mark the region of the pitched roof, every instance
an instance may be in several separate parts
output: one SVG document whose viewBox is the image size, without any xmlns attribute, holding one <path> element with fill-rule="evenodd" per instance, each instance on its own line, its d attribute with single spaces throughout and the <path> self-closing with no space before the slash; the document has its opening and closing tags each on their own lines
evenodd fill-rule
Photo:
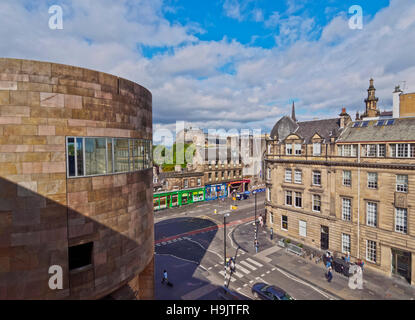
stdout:
<svg viewBox="0 0 415 320">
<path fill-rule="evenodd" d="M 277 135 L 278 140 L 282 141 L 288 136 L 293 133 L 294 133 L 300 136 L 304 139 L 306 143 L 310 143 L 313 136 L 318 133 L 327 143 L 331 137 L 336 137 L 341 133 L 340 124 L 340 118 L 308 121 L 302 122 L 294 122 L 289 116 L 283 116 L 275 125 L 271 132 L 271 138 L 274 139 Z"/>
<path fill-rule="evenodd" d="M 394 119 L 394 125 L 387 125 L 377 126 L 377 120 L 367 121 L 358 121 L 361 122 L 368 122 L 368 127 L 359 127 L 353 128 L 353 125 L 348 126 L 339 137 L 338 142 L 369 142 L 392 141 L 415 141 L 415 118 L 402 118 L 398 119 Z M 381 120 L 386 122 L 387 120 Z"/>
<path fill-rule="evenodd" d="M 295 133 L 303 137 L 306 143 L 311 143 L 311 140 L 317 132 L 325 141 L 325 142 L 329 142 L 330 138 L 333 137 L 337 138 L 341 132 L 340 123 L 340 118 L 335 118 L 333 119 L 316 120 L 303 122 L 298 123 L 299 127 Z"/>
</svg>

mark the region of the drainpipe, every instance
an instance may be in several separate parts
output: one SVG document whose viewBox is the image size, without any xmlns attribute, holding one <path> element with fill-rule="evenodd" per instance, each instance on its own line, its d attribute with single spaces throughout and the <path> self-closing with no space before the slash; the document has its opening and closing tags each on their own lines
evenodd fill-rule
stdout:
<svg viewBox="0 0 415 320">
<path fill-rule="evenodd" d="M 357 258 L 360 259 L 360 170 L 361 172 L 360 163 L 361 160 L 360 155 L 361 149 L 361 145 L 359 142 L 358 147 L 358 207 L 357 205 L 358 211 L 358 224 L 357 222 L 358 228 L 358 241 L 357 254 Z"/>
</svg>

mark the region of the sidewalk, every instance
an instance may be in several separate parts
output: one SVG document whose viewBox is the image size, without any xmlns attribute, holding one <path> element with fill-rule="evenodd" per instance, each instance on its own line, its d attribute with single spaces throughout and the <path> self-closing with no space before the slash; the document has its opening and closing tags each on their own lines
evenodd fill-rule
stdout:
<svg viewBox="0 0 415 320">
<path fill-rule="evenodd" d="M 246 251 L 260 259 L 277 267 L 283 271 L 315 286 L 339 298 L 349 300 L 415 300 L 415 288 L 414 288 L 398 279 L 390 278 L 366 269 L 363 274 L 363 290 L 353 290 L 348 287 L 348 278 L 334 271 L 332 283 L 328 283 L 325 277 L 325 268 L 322 262 L 316 264 L 314 260 L 310 261 L 308 257 L 303 258 L 288 252 L 283 248 L 279 247 L 277 243 L 278 239 L 274 238 L 271 242 L 269 231 L 264 228 L 259 227 L 258 235 L 259 249 L 258 254 L 255 254 L 255 250 L 253 245 L 254 233 L 255 228 L 253 224 L 245 224 L 237 227 L 234 232 L 233 237 L 236 244 Z"/>
</svg>

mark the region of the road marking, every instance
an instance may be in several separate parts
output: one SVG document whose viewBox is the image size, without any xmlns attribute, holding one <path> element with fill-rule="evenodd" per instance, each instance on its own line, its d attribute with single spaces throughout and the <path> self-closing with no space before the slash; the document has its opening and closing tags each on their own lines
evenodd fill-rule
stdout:
<svg viewBox="0 0 415 320">
<path fill-rule="evenodd" d="M 225 277 L 225 273 L 223 270 L 218 273 L 220 274 L 224 277 Z M 232 282 L 236 281 L 236 279 L 234 278 L 230 278 L 231 283 Z M 229 280 L 229 278 L 230 277 L 226 276 L 226 280 Z"/>
<path fill-rule="evenodd" d="M 238 277 L 241 278 L 245 276 L 237 272 L 232 273 L 234 274 Z"/>
<path fill-rule="evenodd" d="M 268 274 L 271 272 L 269 271 L 265 272 Z"/>
<path fill-rule="evenodd" d="M 243 287 L 245 287 L 249 284 L 244 284 Z"/>
<path fill-rule="evenodd" d="M 277 269 L 275 267 L 271 269 L 271 271 L 275 271 Z"/>
<path fill-rule="evenodd" d="M 254 282 L 252 279 L 251 281 L 249 281 L 250 284 Z"/>
<path fill-rule="evenodd" d="M 250 274 L 251 271 L 248 270 L 244 268 L 240 265 L 236 268 L 239 270 L 240 270 L 246 274 Z"/>
<path fill-rule="evenodd" d="M 240 287 L 236 290 L 239 291 L 243 288 Z"/>
<path fill-rule="evenodd" d="M 258 266 L 259 267 L 263 267 L 263 265 L 256 261 L 250 258 L 247 258 L 246 260 L 253 264 Z"/>
<path fill-rule="evenodd" d="M 258 269 L 257 268 L 251 265 L 245 261 L 240 261 L 240 263 L 244 265 L 250 269 L 254 271 Z"/>
<path fill-rule="evenodd" d="M 265 275 L 266 274 L 262 274 L 261 277 L 264 277 Z"/>
<path fill-rule="evenodd" d="M 211 270 L 212 268 L 213 267 L 209 267 L 208 270 Z"/>
<path fill-rule="evenodd" d="M 214 267 L 216 267 L 220 264 L 215 264 Z"/>
</svg>

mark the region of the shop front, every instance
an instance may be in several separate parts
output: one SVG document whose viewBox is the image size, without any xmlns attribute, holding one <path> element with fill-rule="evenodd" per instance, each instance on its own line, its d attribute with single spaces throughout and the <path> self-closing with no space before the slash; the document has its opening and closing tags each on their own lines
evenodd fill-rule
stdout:
<svg viewBox="0 0 415 320">
<path fill-rule="evenodd" d="M 243 193 L 246 191 L 248 191 L 249 187 L 250 180 L 237 180 L 239 181 L 235 181 L 228 183 L 228 194 L 235 194 Z"/>
<path fill-rule="evenodd" d="M 205 192 L 204 188 L 198 188 L 194 189 L 180 190 L 168 192 L 155 193 L 153 197 L 153 201 L 154 211 L 156 211 L 185 205 L 198 202 L 201 202 L 205 200 Z"/>
<path fill-rule="evenodd" d="M 407 280 L 410 284 L 411 282 L 411 269 L 412 265 L 411 260 L 411 252 L 408 252 L 392 248 L 392 274 L 395 276 L 400 277 Z"/>
<path fill-rule="evenodd" d="M 223 198 L 227 197 L 228 193 L 227 192 L 227 184 L 223 183 L 225 184 L 208 185 L 205 187 L 206 193 L 206 200 L 214 200 L 219 198 Z"/>
</svg>

